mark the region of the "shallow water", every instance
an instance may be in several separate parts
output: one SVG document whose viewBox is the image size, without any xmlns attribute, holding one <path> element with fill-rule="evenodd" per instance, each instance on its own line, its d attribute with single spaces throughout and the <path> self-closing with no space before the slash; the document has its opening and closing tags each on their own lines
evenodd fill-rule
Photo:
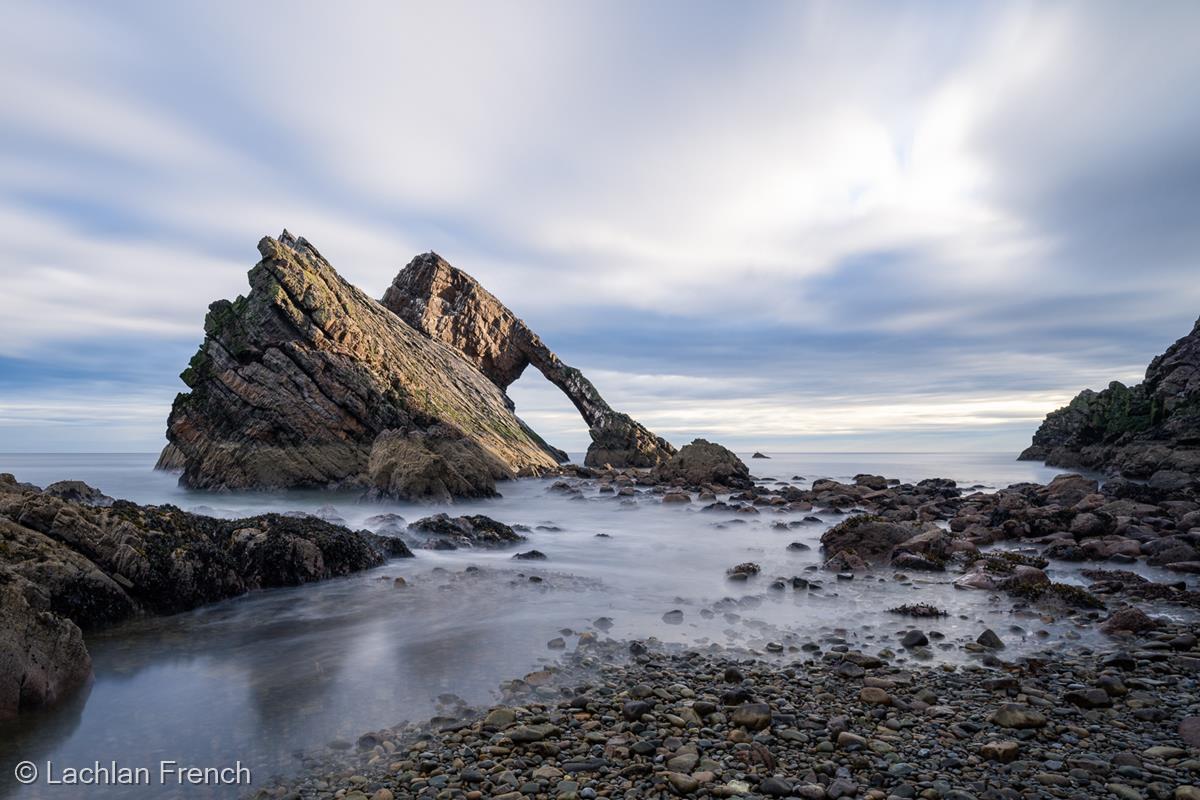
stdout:
<svg viewBox="0 0 1200 800">
<path fill-rule="evenodd" d="M 796 514 L 724 515 L 700 512 L 698 506 L 663 505 L 650 494 L 629 502 L 589 490 L 581 500 L 550 491 L 551 480 L 526 480 L 505 484 L 500 499 L 444 507 L 358 503 L 354 496 L 323 493 L 202 494 L 179 489 L 174 475 L 150 471 L 153 455 L 0 455 L 0 470 L 40 485 L 64 478 L 82 479 L 114 496 L 228 516 L 332 506 L 354 528 L 379 512 L 396 512 L 410 521 L 441 510 L 483 514 L 532 528 L 520 550 L 536 548 L 549 556 L 546 562 L 513 561 L 513 551 L 428 551 L 352 577 L 309 586 L 262 592 L 171 617 L 139 620 L 87 636 L 97 676 L 91 688 L 56 710 L 27 715 L 0 729 L 0 789 L 22 799 L 77 796 L 73 787 L 15 786 L 10 770 L 21 759 L 77 766 L 116 759 L 127 765 L 157 765 L 162 758 L 200 766 L 251 765 L 256 785 L 295 768 L 294 752 L 436 712 L 439 695 L 453 694 L 475 705 L 491 700 L 498 684 L 555 659 L 547 641 L 562 635 L 573 649 L 577 632 L 591 630 L 620 639 L 655 636 L 666 642 L 762 649 L 769 640 L 791 646 L 837 634 L 871 653 L 889 645 L 915 622 L 885 611 L 904 602 L 930 602 L 950 610 L 951 616 L 915 624 L 946 635 L 934 658 L 960 662 L 965 656 L 957 645 L 991 626 L 1009 643 L 1005 655 L 1090 641 L 1091 631 L 1017 615 L 987 593 L 955 591 L 948 575 L 920 576 L 903 585 L 884 570 L 879 577 L 840 581 L 825 573 L 820 592 L 771 591 L 770 577 L 814 576 L 820 533 L 841 516 L 823 515 L 825 522 L 780 532 L 770 523 L 802 517 Z M 1046 482 L 1059 471 L 997 454 L 775 454 L 771 460 L 747 460 L 756 475 L 791 482 L 872 472 L 908 481 L 937 476 L 991 489 L 1022 481 Z M 762 564 L 763 575 L 744 584 L 728 582 L 724 570 L 747 559 Z M 154 788 L 153 797 L 235 797 L 242 791 L 195 788 L 172 792 Z M 145 787 L 88 788 L 87 797 L 147 797 Z M 1056 578 L 1073 580 L 1077 566 L 1055 564 Z M 669 625 L 662 616 L 673 608 L 683 611 L 683 622 Z M 813 550 L 797 553 L 785 550 L 790 541 L 805 541 Z M 612 620 L 606 633 L 593 624 L 601 616 Z M 404 589 L 392 586 L 397 575 L 409 581 Z"/>
</svg>

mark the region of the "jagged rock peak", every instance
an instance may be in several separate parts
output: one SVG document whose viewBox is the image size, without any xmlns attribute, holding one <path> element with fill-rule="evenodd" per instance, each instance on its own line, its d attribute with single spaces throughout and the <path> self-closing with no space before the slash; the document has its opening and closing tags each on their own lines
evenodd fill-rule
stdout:
<svg viewBox="0 0 1200 800">
<path fill-rule="evenodd" d="M 300 254 L 309 256 L 320 260 L 325 261 L 317 249 L 308 240 L 303 237 L 297 237 L 292 234 L 285 228 L 277 241 L 279 245 L 284 246 Z M 264 237 L 264 240 L 260 241 L 260 252 L 262 252 L 262 242 L 268 241 L 270 237 Z M 266 256 L 265 252 L 261 253 Z"/>
<path fill-rule="evenodd" d="M 428 337 L 453 345 L 502 391 L 517 380 L 531 361 L 529 353 L 535 351 L 549 352 L 533 332 L 493 295 L 467 273 L 452 266 L 436 253 L 431 251 L 417 256 L 398 274 L 384 294 L 381 303 Z"/>
<path fill-rule="evenodd" d="M 592 383 L 578 370 L 564 364 L 523 321 L 467 273 L 449 264 L 434 252 L 418 255 L 399 273 L 384 294 L 381 303 L 419 331 L 458 350 L 500 389 L 505 391 L 531 364 L 570 398 L 587 425 L 593 440 L 584 463 L 594 466 L 653 467 L 671 457 L 676 449 L 627 415 L 616 411 L 605 401 Z"/>
<path fill-rule="evenodd" d="M 1101 391 L 1083 390 L 1068 405 L 1049 414 L 1034 435 L 1032 443 L 1019 457 L 1025 460 L 1042 460 L 1057 466 L 1087 468 L 1137 478 L 1151 478 L 1161 483 L 1179 483 L 1200 477 L 1200 319 L 1191 331 L 1150 362 L 1143 382 L 1131 387 L 1115 381 Z"/>
<path fill-rule="evenodd" d="M 181 377 L 191 390 L 176 397 L 168 423 L 169 449 L 161 463 L 183 468 L 182 483 L 196 488 L 223 489 L 345 486 L 363 488 L 374 494 L 408 498 L 491 495 L 496 480 L 545 470 L 558 464 L 553 451 L 514 416 L 505 395 L 456 350 L 419 333 L 341 277 L 310 243 L 285 231 L 278 240 L 266 236 L 257 245 L 262 258 L 249 273 L 251 292 L 237 301 L 215 301 L 205 319 L 205 341 Z"/>
</svg>

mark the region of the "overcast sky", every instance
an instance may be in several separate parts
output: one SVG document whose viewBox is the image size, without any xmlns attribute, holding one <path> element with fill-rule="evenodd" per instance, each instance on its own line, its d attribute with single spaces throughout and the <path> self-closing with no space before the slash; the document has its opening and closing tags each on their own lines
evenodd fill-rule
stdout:
<svg viewBox="0 0 1200 800">
<path fill-rule="evenodd" d="M 481 280 L 620 407 L 679 444 L 701 434 L 741 447 L 801 450 L 1021 450 L 1042 416 L 1085 387 L 1138 379 L 1150 358 L 1187 331 L 1200 312 L 1200 4 L 1180 3 L 532 3 L 4 2 L 0 65 L 0 451 L 156 451 L 181 370 L 200 341 L 207 304 L 244 293 L 258 238 L 286 228 L 313 241 L 343 275 L 377 298 L 413 254 L 432 249 Z M 587 434 L 568 402 L 531 371 L 511 391 L 523 417 L 559 446 L 582 450 Z"/>
</svg>

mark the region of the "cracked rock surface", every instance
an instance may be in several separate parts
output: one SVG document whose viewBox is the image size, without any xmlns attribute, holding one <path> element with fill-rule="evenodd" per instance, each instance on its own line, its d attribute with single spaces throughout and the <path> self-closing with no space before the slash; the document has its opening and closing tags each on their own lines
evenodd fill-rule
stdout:
<svg viewBox="0 0 1200 800">
<path fill-rule="evenodd" d="M 191 390 L 176 397 L 168 422 L 168 445 L 159 464 L 182 469 L 181 483 L 204 490 L 358 487 L 374 495 L 408 499 L 492 496 L 496 480 L 539 473 L 558 464 L 557 454 L 516 417 L 504 393 L 452 347 L 423 335 L 342 278 L 309 242 L 284 232 L 279 239 L 264 237 L 258 245 L 262 258 L 249 272 L 250 294 L 213 303 L 205 321 L 205 340 L 181 377 Z"/>
</svg>

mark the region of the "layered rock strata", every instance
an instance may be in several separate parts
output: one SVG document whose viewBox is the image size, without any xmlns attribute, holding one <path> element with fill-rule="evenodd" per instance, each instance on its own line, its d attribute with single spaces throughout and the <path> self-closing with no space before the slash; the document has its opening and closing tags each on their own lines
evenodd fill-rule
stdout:
<svg viewBox="0 0 1200 800">
<path fill-rule="evenodd" d="M 592 440 L 584 462 L 590 466 L 653 467 L 670 458 L 676 449 L 627 415 L 614 410 L 580 371 L 564 364 L 522 320 L 465 272 L 452 266 L 432 251 L 414 258 L 396 277 L 382 298 L 383 305 L 433 340 L 446 343 L 464 355 L 500 390 L 505 391 L 531 364 L 569 398 L 587 424 Z"/>
<path fill-rule="evenodd" d="M 557 466 L 558 454 L 516 418 L 504 393 L 451 346 L 422 334 L 343 279 L 310 243 L 285 232 L 277 239 L 264 237 L 258 245 L 263 259 L 249 272 L 250 292 L 245 297 L 213 303 L 205 320 L 205 340 L 181 377 L 191 390 L 176 397 L 168 422 L 168 444 L 158 465 L 182 470 L 181 482 L 189 487 L 212 490 L 353 487 L 378 495 L 407 499 L 494 496 L 496 480 L 532 474 Z"/>
</svg>

